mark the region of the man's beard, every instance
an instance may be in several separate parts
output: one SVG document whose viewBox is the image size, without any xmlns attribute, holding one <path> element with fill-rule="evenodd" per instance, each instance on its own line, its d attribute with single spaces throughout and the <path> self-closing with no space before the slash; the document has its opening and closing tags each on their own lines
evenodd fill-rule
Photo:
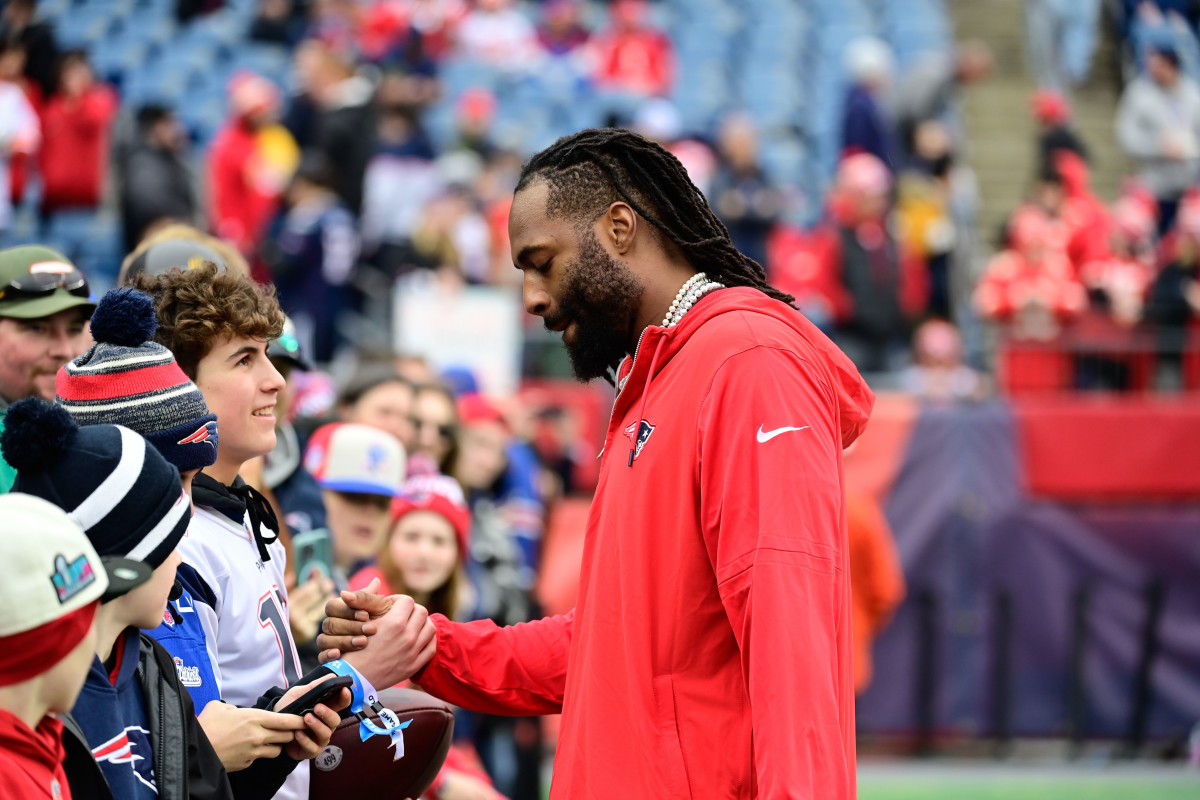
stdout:
<svg viewBox="0 0 1200 800">
<path fill-rule="evenodd" d="M 576 325 L 572 341 L 564 343 L 576 378 L 583 382 L 601 377 L 626 354 L 631 319 L 646 288 L 624 263 L 611 256 L 603 247 L 592 230 L 588 228 L 581 237 L 579 255 L 565 267 L 556 317 L 544 320 L 549 328 L 567 319 Z"/>
</svg>

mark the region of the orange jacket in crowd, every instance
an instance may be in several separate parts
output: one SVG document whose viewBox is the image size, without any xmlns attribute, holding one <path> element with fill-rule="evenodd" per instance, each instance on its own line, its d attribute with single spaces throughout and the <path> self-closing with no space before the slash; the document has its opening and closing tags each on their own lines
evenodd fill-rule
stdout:
<svg viewBox="0 0 1200 800">
<path fill-rule="evenodd" d="M 871 652 L 872 643 L 889 621 L 905 595 L 905 581 L 890 526 L 878 505 L 870 496 L 848 491 L 846 501 L 853 610 L 855 692 L 860 695 L 869 684 L 873 674 Z"/>
</svg>

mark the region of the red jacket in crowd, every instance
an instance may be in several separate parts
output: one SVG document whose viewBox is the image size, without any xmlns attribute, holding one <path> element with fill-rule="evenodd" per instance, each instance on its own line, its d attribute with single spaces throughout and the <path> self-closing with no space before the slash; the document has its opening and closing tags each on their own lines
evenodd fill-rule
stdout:
<svg viewBox="0 0 1200 800">
<path fill-rule="evenodd" d="M 267 162 L 258 131 L 236 117 L 215 136 L 210 156 L 209 172 L 212 226 L 216 235 L 233 243 L 244 253 L 252 253 L 277 207 L 282 187 L 277 170 Z"/>
<path fill-rule="evenodd" d="M 40 153 L 40 167 L 44 185 L 42 208 L 48 212 L 69 208 L 96 208 L 100 203 L 107 171 L 111 127 L 118 109 L 118 98 L 110 87 L 98 83 L 76 98 L 57 93 L 46 103 L 42 116 L 42 147 Z"/>
<path fill-rule="evenodd" d="M 1084 287 L 1074 276 L 1069 260 L 1058 254 L 1047 255 L 1041 263 L 1033 263 L 1016 251 L 1003 251 L 990 261 L 975 293 L 976 305 L 984 318 L 1007 321 L 1033 301 L 1065 320 L 1078 315 L 1087 308 L 1087 296 Z"/>
<path fill-rule="evenodd" d="M 459 625 L 438 616 L 435 658 L 415 678 L 425 690 L 465 707 L 490 713 L 527 714 L 563 713 L 551 798 L 811 798 L 849 800 L 855 796 L 854 684 L 850 585 L 841 451 L 864 429 L 874 397 L 851 363 L 803 315 L 753 289 L 729 287 L 702 299 L 675 328 L 647 327 L 635 359 L 626 358 L 602 456 L 601 475 L 588 520 L 577 607 L 567 615 L 501 628 L 486 620 Z"/>
</svg>

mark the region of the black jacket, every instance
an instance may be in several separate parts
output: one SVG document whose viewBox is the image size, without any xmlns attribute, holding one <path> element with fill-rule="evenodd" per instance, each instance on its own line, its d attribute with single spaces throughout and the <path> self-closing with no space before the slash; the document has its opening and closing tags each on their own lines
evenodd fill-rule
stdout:
<svg viewBox="0 0 1200 800">
<path fill-rule="evenodd" d="M 143 633 L 140 637 L 138 679 L 143 689 L 147 719 L 154 752 L 154 777 L 160 800 L 251 800 L 273 797 L 298 762 L 284 754 L 272 759 L 260 759 L 243 771 L 227 773 L 198 721 L 189 692 L 180 683 L 172 657 L 155 639 Z M 64 724 L 65 768 L 73 800 L 115 800 L 78 724 L 68 715 L 59 715 Z"/>
</svg>

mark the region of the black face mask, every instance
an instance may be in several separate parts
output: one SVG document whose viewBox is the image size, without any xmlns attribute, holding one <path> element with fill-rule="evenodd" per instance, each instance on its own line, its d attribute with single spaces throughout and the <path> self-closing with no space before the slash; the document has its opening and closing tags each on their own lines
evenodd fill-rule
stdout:
<svg viewBox="0 0 1200 800">
<path fill-rule="evenodd" d="M 575 323 L 574 337 L 570 343 L 564 342 L 576 377 L 585 382 L 602 376 L 626 354 L 632 319 L 645 287 L 624 263 L 611 256 L 603 247 L 592 230 L 588 229 L 581 237 L 579 255 L 565 267 L 555 316 L 546 318 L 546 327 L 554 327 L 567 320 Z"/>
</svg>

